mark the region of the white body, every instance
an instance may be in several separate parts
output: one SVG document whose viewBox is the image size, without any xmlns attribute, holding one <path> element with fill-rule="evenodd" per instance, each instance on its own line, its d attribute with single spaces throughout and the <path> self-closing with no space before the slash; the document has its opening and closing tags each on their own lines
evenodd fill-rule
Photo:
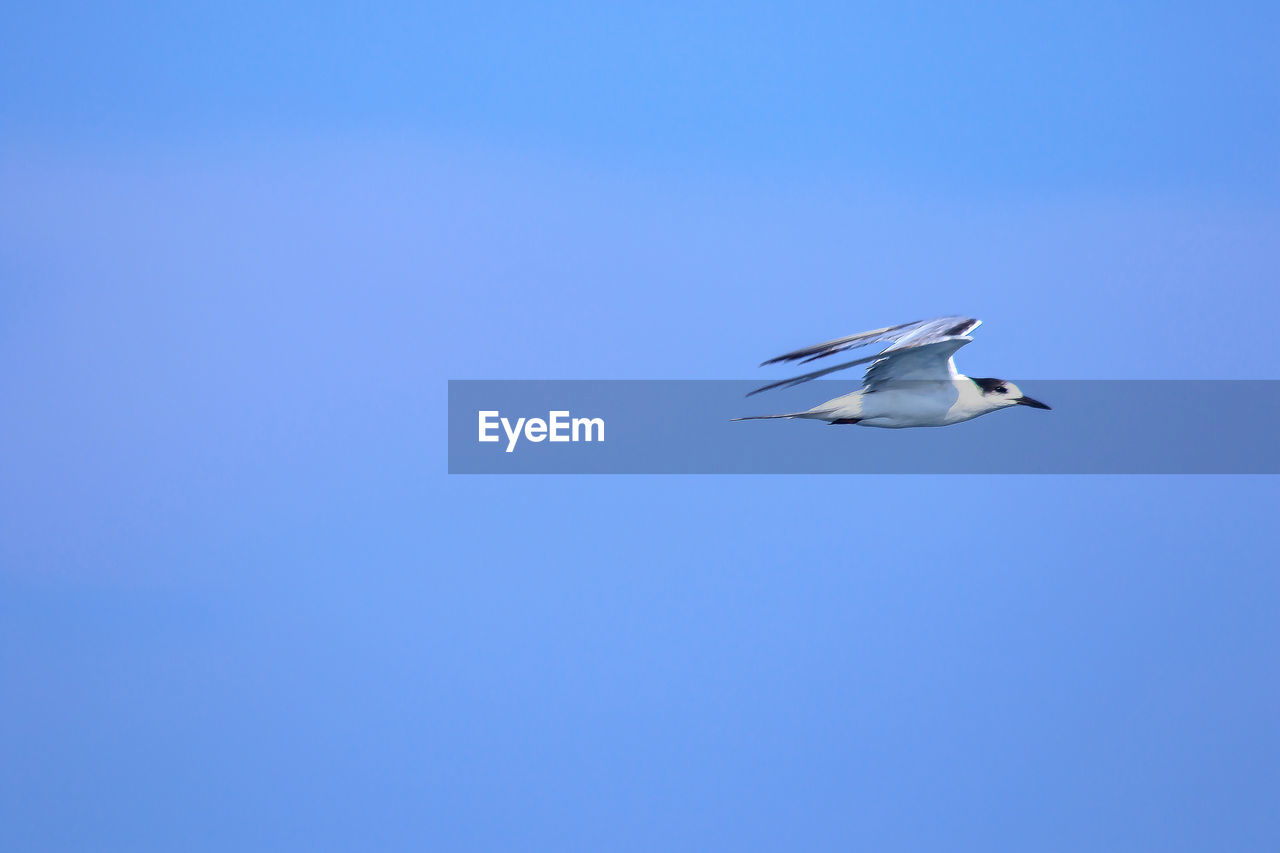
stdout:
<svg viewBox="0 0 1280 853">
<path fill-rule="evenodd" d="M 903 428 L 929 426 L 944 426 L 962 422 L 1012 404 L 1012 400 L 998 403 L 984 397 L 979 387 L 967 377 L 957 375 L 956 379 L 933 382 L 915 381 L 885 384 L 874 390 L 863 389 L 825 402 L 796 417 L 830 421 L 857 420 L 860 427 Z"/>
</svg>

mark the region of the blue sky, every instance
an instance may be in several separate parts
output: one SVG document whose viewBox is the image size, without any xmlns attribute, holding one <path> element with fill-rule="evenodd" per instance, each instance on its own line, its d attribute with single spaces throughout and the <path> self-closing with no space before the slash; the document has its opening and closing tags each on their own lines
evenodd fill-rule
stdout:
<svg viewBox="0 0 1280 853">
<path fill-rule="evenodd" d="M 1066 5 L 722 6 L 491 5 L 460 7 L 53 5 L 14 11 L 0 38 L 0 678 L 0 845 L 9 850 L 284 849 L 1275 849 L 1280 771 L 1275 480 L 1261 477 L 449 477 L 444 473 L 447 378 L 755 378 L 760 359 L 819 339 L 933 314 L 968 312 L 987 321 L 962 365 L 972 373 L 1034 379 L 1274 379 L 1280 133 L 1275 6 L 1132 4 L 1088 12 Z"/>
</svg>

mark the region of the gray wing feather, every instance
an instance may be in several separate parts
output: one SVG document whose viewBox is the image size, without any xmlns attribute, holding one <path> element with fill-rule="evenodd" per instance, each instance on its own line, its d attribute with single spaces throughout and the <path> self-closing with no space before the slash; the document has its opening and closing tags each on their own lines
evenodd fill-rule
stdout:
<svg viewBox="0 0 1280 853">
<path fill-rule="evenodd" d="M 889 383 L 901 382 L 949 380 L 956 376 L 952 358 L 958 349 L 971 342 L 972 338 L 965 336 L 953 336 L 908 348 L 883 353 L 864 374 L 864 386 L 872 391 Z"/>
<path fill-rule="evenodd" d="M 791 387 L 834 372 L 873 361 L 864 378 L 864 383 L 870 386 L 897 378 L 910 367 L 913 374 L 920 371 L 937 374 L 940 366 L 945 365 L 945 373 L 954 370 L 948 361 L 955 350 L 972 340 L 965 336 L 982 323 L 978 319 L 959 316 L 949 316 L 877 329 L 830 341 L 784 354 L 765 362 L 762 366 L 775 363 L 800 361 L 805 363 L 837 353 L 875 343 L 890 342 L 889 346 L 876 355 L 858 359 L 770 384 L 750 392 L 747 396 L 778 388 Z M 938 348 L 918 354 L 921 358 L 903 362 L 900 357 L 913 350 L 944 342 L 955 342 L 940 362 Z M 902 367 L 895 369 L 892 365 L 897 361 Z"/>
<path fill-rule="evenodd" d="M 875 343 L 892 342 L 885 352 L 926 343 L 946 337 L 967 335 L 980 325 L 981 320 L 959 316 L 948 316 L 929 320 L 918 321 L 887 327 L 836 339 L 781 355 L 764 362 L 761 366 L 782 362 L 803 361 L 808 362 L 850 349 L 858 348 Z"/>
<path fill-rule="evenodd" d="M 857 365 L 879 360 L 882 355 L 875 355 L 839 364 L 809 373 L 776 382 L 751 391 L 746 396 L 751 396 L 769 390 L 780 388 L 792 387 L 822 376 Z"/>
</svg>

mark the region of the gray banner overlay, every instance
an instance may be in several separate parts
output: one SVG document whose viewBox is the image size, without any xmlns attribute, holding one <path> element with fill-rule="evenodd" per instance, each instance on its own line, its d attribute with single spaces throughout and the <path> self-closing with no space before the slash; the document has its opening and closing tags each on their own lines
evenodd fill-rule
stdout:
<svg viewBox="0 0 1280 853">
<path fill-rule="evenodd" d="M 732 417 L 802 410 L 855 389 L 857 383 L 824 381 L 745 398 L 760 382 L 685 380 L 451 380 L 448 389 L 448 457 L 450 474 L 781 474 L 790 473 L 1280 474 L 1280 381 L 1015 380 L 1025 393 L 1053 406 L 1052 412 L 1018 406 L 947 427 L 892 430 L 800 420 L 729 421 Z M 490 441 L 480 441 L 482 411 L 487 422 Z"/>
</svg>

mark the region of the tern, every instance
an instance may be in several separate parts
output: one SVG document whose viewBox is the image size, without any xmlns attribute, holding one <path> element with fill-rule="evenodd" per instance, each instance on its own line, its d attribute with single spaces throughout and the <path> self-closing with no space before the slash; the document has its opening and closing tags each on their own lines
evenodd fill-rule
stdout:
<svg viewBox="0 0 1280 853">
<path fill-rule="evenodd" d="M 744 417 L 731 420 L 795 418 L 821 420 L 829 423 L 891 428 L 944 426 L 967 421 L 987 413 L 1018 405 L 1047 410 L 1051 407 L 1027 396 L 1013 383 L 1003 379 L 969 377 L 957 372 L 953 357 L 958 350 L 974 340 L 968 335 L 982 323 L 979 319 L 950 316 L 892 326 L 852 335 L 790 352 L 764 362 L 761 366 L 782 362 L 808 362 L 876 343 L 889 343 L 880 353 L 773 383 L 752 391 L 748 396 L 775 388 L 792 387 L 830 373 L 869 362 L 861 389 L 801 412 Z"/>
</svg>

